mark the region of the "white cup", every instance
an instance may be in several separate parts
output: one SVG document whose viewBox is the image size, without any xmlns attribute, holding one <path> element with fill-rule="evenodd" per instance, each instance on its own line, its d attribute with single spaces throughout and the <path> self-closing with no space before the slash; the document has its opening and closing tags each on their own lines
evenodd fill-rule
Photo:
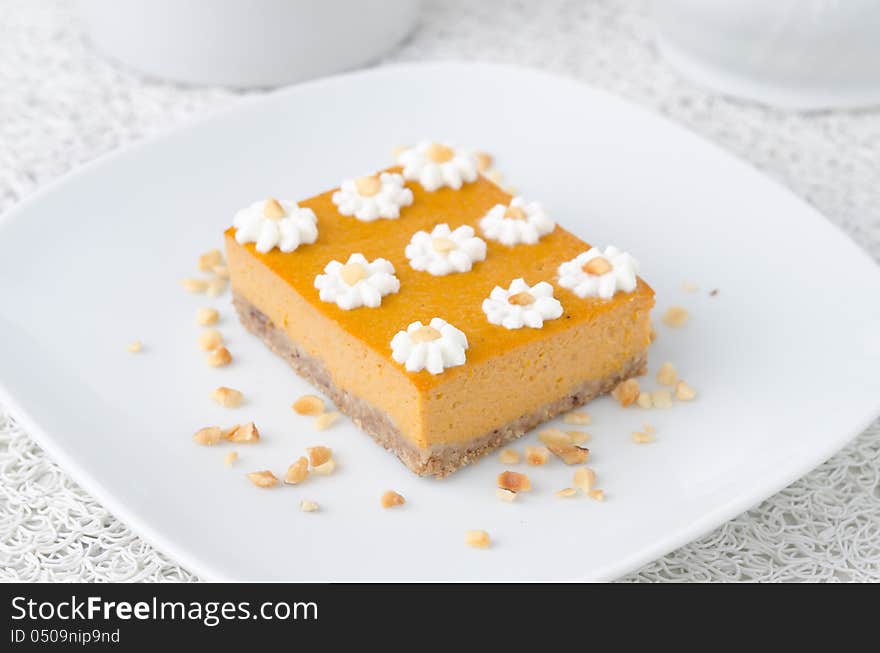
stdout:
<svg viewBox="0 0 880 653">
<path fill-rule="evenodd" d="M 415 26 L 421 0 L 78 0 L 91 40 L 106 55 L 148 75 L 180 82 L 241 87 L 276 86 L 345 70 L 370 62 L 397 45 Z"/>
<path fill-rule="evenodd" d="M 660 50 L 670 63 L 696 82 L 729 94 L 787 108 L 816 109 L 865 106 L 880 103 L 880 0 L 661 0 L 651 4 Z"/>
</svg>

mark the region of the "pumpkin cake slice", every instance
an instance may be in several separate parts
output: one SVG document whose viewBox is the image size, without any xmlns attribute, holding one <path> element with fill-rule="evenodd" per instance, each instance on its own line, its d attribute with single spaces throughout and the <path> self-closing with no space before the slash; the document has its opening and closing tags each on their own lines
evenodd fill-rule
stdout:
<svg viewBox="0 0 880 653">
<path fill-rule="evenodd" d="M 340 410 L 417 474 L 441 477 L 520 436 L 538 424 L 612 390 L 620 382 L 645 371 L 654 291 L 637 276 L 637 261 L 613 247 L 596 249 L 556 224 L 537 203 L 512 197 L 477 171 L 477 156 L 439 143 L 423 142 L 398 154 L 398 165 L 375 174 L 346 181 L 338 188 L 299 202 L 269 198 L 238 211 L 225 239 L 234 303 L 244 325 L 336 404 Z"/>
</svg>

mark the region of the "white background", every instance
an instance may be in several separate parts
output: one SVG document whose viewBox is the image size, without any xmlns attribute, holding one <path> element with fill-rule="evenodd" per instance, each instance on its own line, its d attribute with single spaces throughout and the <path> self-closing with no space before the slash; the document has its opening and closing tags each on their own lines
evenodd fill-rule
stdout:
<svg viewBox="0 0 880 653">
<path fill-rule="evenodd" d="M 729 148 L 790 187 L 839 225 L 876 259 L 880 261 L 880 112 L 870 111 L 803 114 L 775 111 L 709 94 L 683 80 L 657 57 L 642 2 L 446 2 L 428 3 L 418 32 L 389 60 L 472 59 L 524 64 L 566 74 L 608 89 L 654 109 Z M 8 1 L 0 4 L 0 209 L 5 210 L 33 190 L 98 155 L 234 101 L 240 94 L 214 89 L 194 89 L 147 81 L 110 65 L 92 53 L 66 3 Z M 711 534 L 643 568 L 627 580 L 796 580 L 801 579 L 880 580 L 880 424 L 876 423 L 840 454 L 805 478 Z M 193 579 L 192 575 L 142 541 L 77 487 L 0 409 L 0 579 L 80 579 L 84 580 Z"/>
</svg>

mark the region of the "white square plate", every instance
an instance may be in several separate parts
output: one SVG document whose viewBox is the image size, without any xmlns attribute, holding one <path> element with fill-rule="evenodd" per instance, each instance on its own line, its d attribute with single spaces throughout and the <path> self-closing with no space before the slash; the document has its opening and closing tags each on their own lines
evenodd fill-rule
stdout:
<svg viewBox="0 0 880 653">
<path fill-rule="evenodd" d="M 606 93 L 538 72 L 491 65 L 435 64 L 391 67 L 309 83 L 265 97 L 101 160 L 35 195 L 0 220 L 0 397 L 47 450 L 115 514 L 160 548 L 206 578 L 293 580 L 561 580 L 614 578 L 691 540 L 762 500 L 826 459 L 880 413 L 880 269 L 817 212 L 740 161 L 688 132 Z M 310 387 L 238 324 L 227 295 L 214 300 L 185 293 L 177 282 L 193 273 L 197 254 L 217 245 L 235 210 L 264 195 L 303 198 L 390 162 L 390 147 L 428 136 L 476 146 L 493 153 L 508 179 L 590 243 L 620 245 L 640 258 L 644 278 L 657 290 L 657 316 L 673 303 L 687 307 L 693 318 L 682 330 L 658 326 L 648 385 L 660 362 L 670 359 L 700 394 L 696 401 L 664 410 L 621 409 L 607 397 L 591 404 L 592 462 L 608 501 L 554 498 L 553 492 L 570 484 L 570 470 L 557 461 L 528 470 L 537 489 L 510 505 L 494 498 L 494 477 L 503 467 L 494 455 L 442 481 L 418 478 L 347 421 L 321 434 L 288 406 Z M 331 445 L 341 466 L 335 476 L 272 490 L 257 490 L 243 477 L 246 471 L 270 468 L 281 474 L 307 445 Z M 195 447 L 190 437 L 199 426 L 255 420 L 265 437 L 257 446 L 238 446 L 240 462 L 230 470 L 221 461 L 229 446 Z M 209 369 L 196 347 L 195 309 L 209 301 L 222 308 L 221 328 L 236 359 L 228 369 Z M 249 401 L 234 412 L 212 404 L 207 393 L 219 384 L 243 389 Z M 465 530 L 489 530 L 495 543 L 489 551 L 470 550 L 462 543 Z M 657 427 L 657 443 L 635 446 L 629 435 L 647 420 Z M 406 507 L 382 511 L 378 498 L 389 487 L 407 496 Z M 324 509 L 315 515 L 298 511 L 301 497 L 318 501 Z M 139 356 L 124 351 L 133 338 L 146 343 Z M 683 281 L 698 283 L 700 293 L 682 292 Z"/>
</svg>

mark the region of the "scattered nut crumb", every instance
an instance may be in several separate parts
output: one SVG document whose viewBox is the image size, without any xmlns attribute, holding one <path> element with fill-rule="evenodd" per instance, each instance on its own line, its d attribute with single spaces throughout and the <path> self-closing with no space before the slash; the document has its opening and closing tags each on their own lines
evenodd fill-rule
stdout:
<svg viewBox="0 0 880 653">
<path fill-rule="evenodd" d="M 595 470 L 587 467 L 580 467 L 574 471 L 573 480 L 574 486 L 584 492 L 589 492 L 593 488 L 596 478 Z"/>
<path fill-rule="evenodd" d="M 298 459 L 288 467 L 287 471 L 284 478 L 284 483 L 294 485 L 298 484 L 305 480 L 309 475 L 308 462 L 307 458 L 303 456 Z"/>
<path fill-rule="evenodd" d="M 323 414 L 325 410 L 325 405 L 323 399 L 314 395 L 305 395 L 298 398 L 292 405 L 292 409 L 297 413 L 301 415 L 316 416 Z"/>
<path fill-rule="evenodd" d="M 675 398 L 684 401 L 688 401 L 693 400 L 696 396 L 696 391 L 683 380 L 679 380 L 675 388 Z"/>
<path fill-rule="evenodd" d="M 276 486 L 278 482 L 277 478 L 270 470 L 262 470 L 264 471 L 251 472 L 246 475 L 249 480 L 256 486 L 262 488 L 268 488 Z"/>
<path fill-rule="evenodd" d="M 253 422 L 249 422 L 244 424 L 233 426 L 225 435 L 226 439 L 232 442 L 241 443 L 255 443 L 259 441 L 260 436 L 259 431 Z"/>
<path fill-rule="evenodd" d="M 313 501 L 304 499 L 300 503 L 300 510 L 303 512 L 317 512 L 319 509 L 319 504 Z"/>
<path fill-rule="evenodd" d="M 513 502 L 516 498 L 517 492 L 503 488 L 499 487 L 496 490 L 496 497 L 500 500 L 506 502 Z"/>
<path fill-rule="evenodd" d="M 137 353 L 142 351 L 143 347 L 141 341 L 135 340 L 127 345 L 126 350 L 131 353 Z"/>
<path fill-rule="evenodd" d="M 709 295 L 713 297 L 718 295 L 719 291 L 718 289 L 712 289 L 714 290 L 710 291 Z"/>
<path fill-rule="evenodd" d="M 506 448 L 500 452 L 499 456 L 499 460 L 504 464 L 518 464 L 520 461 L 520 454 L 515 450 L 510 448 Z"/>
<path fill-rule="evenodd" d="M 654 408 L 669 408 L 672 404 L 672 397 L 670 391 L 666 390 L 656 390 L 651 393 L 651 397 Z"/>
<path fill-rule="evenodd" d="M 313 467 L 312 472 L 316 474 L 323 475 L 328 475 L 332 474 L 335 470 L 337 465 L 335 460 L 332 457 L 325 462 Z"/>
<path fill-rule="evenodd" d="M 212 329 L 206 329 L 198 336 L 198 346 L 203 351 L 213 351 L 223 344 L 222 336 L 219 331 Z"/>
<path fill-rule="evenodd" d="M 556 428 L 550 428 L 539 431 L 538 437 L 541 442 L 548 446 L 564 446 L 572 444 L 573 440 L 571 435 L 567 432 Z"/>
<path fill-rule="evenodd" d="M 658 382 L 663 385 L 667 385 L 671 386 L 676 384 L 677 374 L 674 366 L 669 362 L 664 362 L 659 369 L 656 376 Z"/>
<path fill-rule="evenodd" d="M 637 431 L 632 433 L 632 440 L 637 444 L 645 444 L 650 443 L 656 441 L 656 438 L 651 434 Z"/>
<path fill-rule="evenodd" d="M 231 354 L 227 348 L 221 346 L 208 353 L 206 360 L 209 365 L 213 367 L 220 367 L 228 365 L 232 362 L 232 358 Z"/>
<path fill-rule="evenodd" d="M 643 431 L 648 434 L 653 434 L 657 431 L 656 430 L 654 426 L 648 423 L 644 423 L 643 426 Z"/>
<path fill-rule="evenodd" d="M 195 293 L 205 293 L 208 287 L 208 281 L 203 279 L 189 278 L 181 280 L 181 284 L 188 292 Z"/>
<path fill-rule="evenodd" d="M 233 465 L 237 461 L 238 457 L 238 453 L 236 451 L 232 451 L 227 453 L 224 457 L 224 465 L 228 467 Z"/>
<path fill-rule="evenodd" d="M 381 506 L 386 509 L 391 507 L 403 505 L 405 502 L 405 498 L 398 493 L 392 490 L 388 490 L 381 496 Z"/>
<path fill-rule="evenodd" d="M 527 464 L 534 466 L 544 465 L 548 461 L 550 452 L 545 446 L 527 446 L 525 449 L 525 457 Z"/>
<path fill-rule="evenodd" d="M 227 387 L 222 386 L 215 389 L 210 395 L 213 400 L 224 407 L 232 408 L 240 406 L 243 399 L 243 395 L 240 391 Z"/>
<path fill-rule="evenodd" d="M 229 271 L 227 265 L 217 265 L 212 268 L 213 273 L 218 277 L 224 279 L 229 279 Z"/>
<path fill-rule="evenodd" d="M 582 444 L 590 441 L 592 436 L 588 432 L 573 430 L 565 431 L 570 438 L 572 444 Z"/>
<path fill-rule="evenodd" d="M 505 471 L 497 476 L 497 486 L 503 489 L 510 490 L 514 492 L 529 491 L 531 487 L 530 479 L 524 474 L 511 471 Z"/>
<path fill-rule="evenodd" d="M 481 151 L 476 152 L 477 166 L 478 171 L 482 173 L 486 171 L 491 167 L 492 161 L 492 157 L 488 153 Z"/>
<path fill-rule="evenodd" d="M 682 291 L 689 293 L 696 293 L 699 289 L 697 285 L 688 281 L 682 282 Z"/>
<path fill-rule="evenodd" d="M 489 547 L 491 543 L 490 536 L 486 531 L 480 530 L 471 530 L 466 532 L 465 537 L 465 543 L 472 548 L 478 548 L 485 549 Z"/>
<path fill-rule="evenodd" d="M 589 449 L 577 446 L 572 444 L 558 445 L 548 445 L 551 452 L 562 460 L 567 465 L 581 464 L 587 461 L 589 457 Z"/>
<path fill-rule="evenodd" d="M 604 490 L 600 489 L 593 489 L 587 493 L 589 497 L 597 501 L 602 502 L 605 500 Z"/>
<path fill-rule="evenodd" d="M 219 312 L 213 308 L 203 307 L 198 309 L 196 318 L 198 325 L 207 326 L 216 324 L 219 318 Z"/>
<path fill-rule="evenodd" d="M 306 451 L 309 457 L 309 461 L 312 466 L 316 467 L 325 463 L 332 458 L 332 450 L 329 448 L 324 446 L 306 447 Z"/>
<path fill-rule="evenodd" d="M 689 314 L 687 310 L 679 306 L 672 306 L 666 310 L 662 317 L 662 320 L 665 325 L 675 328 L 683 326 L 689 320 Z"/>
<path fill-rule="evenodd" d="M 575 488 L 569 487 L 556 491 L 555 496 L 561 498 L 566 498 L 571 497 L 575 495 L 577 491 Z"/>
<path fill-rule="evenodd" d="M 630 405 L 636 401 L 639 395 L 639 385 L 638 380 L 634 378 L 630 378 L 616 386 L 612 392 L 612 396 L 619 402 L 621 406 L 625 407 Z"/>
<path fill-rule="evenodd" d="M 228 280 L 220 277 L 216 277 L 209 280 L 206 289 L 206 294 L 211 297 L 216 297 L 225 292 L 228 286 Z"/>
<path fill-rule="evenodd" d="M 219 442 L 223 437 L 223 432 L 221 428 L 217 426 L 211 426 L 200 429 L 193 435 L 193 439 L 197 444 L 204 445 L 213 445 Z"/>
<path fill-rule="evenodd" d="M 567 413 L 563 418 L 563 423 L 574 425 L 588 425 L 591 421 L 591 416 L 585 412 L 577 411 L 575 412 Z"/>
<path fill-rule="evenodd" d="M 200 271 L 211 271 L 216 266 L 222 263 L 222 253 L 217 249 L 213 249 L 199 256 L 197 266 Z"/>
<path fill-rule="evenodd" d="M 314 423 L 317 430 L 325 430 L 337 421 L 341 414 L 337 412 L 328 412 L 320 415 L 316 418 Z"/>
<path fill-rule="evenodd" d="M 650 392 L 641 392 L 638 397 L 637 401 L 637 405 L 641 408 L 645 409 L 649 409 L 653 407 L 653 403 L 652 396 Z"/>
</svg>

